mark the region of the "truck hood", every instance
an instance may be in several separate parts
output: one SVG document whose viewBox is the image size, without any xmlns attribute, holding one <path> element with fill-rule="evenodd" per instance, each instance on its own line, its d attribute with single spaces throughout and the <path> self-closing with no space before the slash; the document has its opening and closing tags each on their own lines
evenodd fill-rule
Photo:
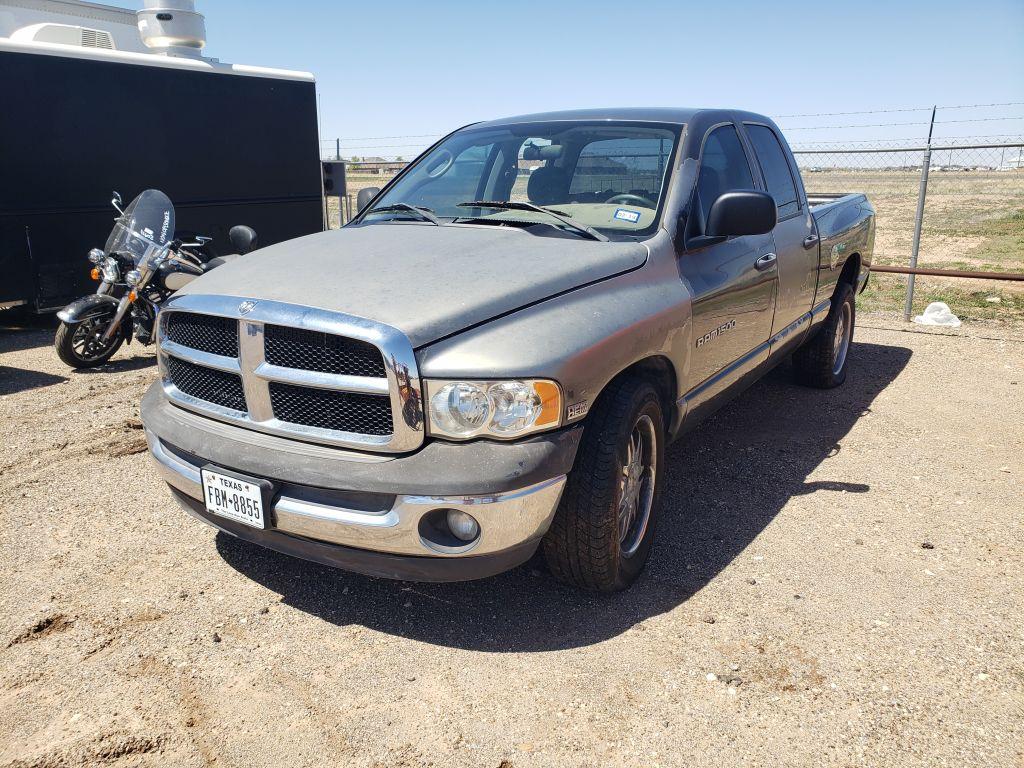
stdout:
<svg viewBox="0 0 1024 768">
<path fill-rule="evenodd" d="M 640 243 L 590 241 L 554 234 L 539 234 L 512 227 L 461 225 L 445 226 L 393 222 L 339 229 L 282 242 L 240 257 L 191 282 L 179 293 L 236 296 L 242 299 L 271 300 L 337 311 L 388 324 L 404 332 L 415 348 L 484 321 L 573 288 L 640 267 L 647 258 L 647 248 Z"/>
</svg>

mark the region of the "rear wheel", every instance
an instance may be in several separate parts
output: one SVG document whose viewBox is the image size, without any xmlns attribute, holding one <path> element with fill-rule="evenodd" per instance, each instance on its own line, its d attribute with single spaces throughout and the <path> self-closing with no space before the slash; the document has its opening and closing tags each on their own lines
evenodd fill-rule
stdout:
<svg viewBox="0 0 1024 768">
<path fill-rule="evenodd" d="M 664 418 L 658 393 L 649 382 L 636 378 L 626 378 L 609 386 L 588 419 L 574 468 L 570 475 L 556 516 L 543 542 L 543 552 L 549 568 L 557 578 L 583 588 L 603 592 L 619 591 L 629 586 L 641 572 L 649 555 L 659 503 L 665 441 Z"/>
<path fill-rule="evenodd" d="M 84 319 L 76 323 L 61 322 L 55 336 L 54 345 L 59 358 L 68 365 L 77 368 L 90 368 L 105 364 L 117 350 L 123 341 L 123 335 L 117 332 L 110 340 L 103 340 L 103 335 L 111 320 L 111 315 L 102 315 Z"/>
<path fill-rule="evenodd" d="M 841 385 L 845 380 L 847 373 L 847 365 L 855 324 L 855 301 L 853 287 L 844 282 L 838 285 L 832 300 L 832 306 L 826 319 L 816 335 L 795 352 L 793 359 L 798 381 L 803 384 L 819 388 L 831 388 Z"/>
</svg>

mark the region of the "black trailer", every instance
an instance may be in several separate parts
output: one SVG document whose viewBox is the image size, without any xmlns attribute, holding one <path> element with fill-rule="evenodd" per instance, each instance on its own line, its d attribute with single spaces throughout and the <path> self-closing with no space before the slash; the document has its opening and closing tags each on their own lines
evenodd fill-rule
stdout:
<svg viewBox="0 0 1024 768">
<path fill-rule="evenodd" d="M 104 244 L 115 214 L 109 202 L 114 189 L 127 201 L 146 188 L 162 189 L 176 205 L 178 231 L 213 236 L 212 251 L 229 252 L 227 232 L 235 223 L 255 227 L 262 246 L 322 230 L 325 224 L 319 151 L 315 83 L 309 74 L 228 65 L 204 60 L 0 41 L 0 264 L 0 308 L 25 304 L 37 311 L 52 310 L 93 289 L 85 253 Z"/>
</svg>

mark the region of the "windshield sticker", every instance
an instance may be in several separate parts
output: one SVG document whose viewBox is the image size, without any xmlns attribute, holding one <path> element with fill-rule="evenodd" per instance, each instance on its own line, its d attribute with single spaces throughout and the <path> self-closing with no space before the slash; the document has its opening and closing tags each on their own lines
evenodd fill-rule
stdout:
<svg viewBox="0 0 1024 768">
<path fill-rule="evenodd" d="M 641 215 L 640 211 L 636 211 L 627 209 L 619 208 L 614 213 L 613 218 L 626 221 L 634 224 L 639 222 Z"/>
</svg>

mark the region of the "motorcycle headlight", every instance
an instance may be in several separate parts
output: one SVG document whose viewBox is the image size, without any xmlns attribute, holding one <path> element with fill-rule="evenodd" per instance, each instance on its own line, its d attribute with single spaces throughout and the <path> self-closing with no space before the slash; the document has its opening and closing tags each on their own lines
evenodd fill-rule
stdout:
<svg viewBox="0 0 1024 768">
<path fill-rule="evenodd" d="M 560 387 L 553 381 L 528 379 L 504 381 L 426 381 L 429 418 L 429 431 L 431 435 L 452 439 L 468 439 L 478 437 L 510 439 L 557 426 L 560 422 L 562 399 Z"/>
<path fill-rule="evenodd" d="M 126 273 L 125 277 L 125 281 L 128 285 L 132 286 L 136 286 L 141 280 L 141 273 L 138 269 L 133 269 Z"/>
<path fill-rule="evenodd" d="M 98 248 L 94 248 L 89 251 L 88 256 L 88 260 L 95 265 L 99 265 L 104 259 L 106 255 L 103 250 Z"/>
<path fill-rule="evenodd" d="M 120 277 L 120 273 L 117 261 L 111 257 L 107 257 L 104 263 L 102 269 L 104 280 L 108 282 L 117 282 Z"/>
</svg>

